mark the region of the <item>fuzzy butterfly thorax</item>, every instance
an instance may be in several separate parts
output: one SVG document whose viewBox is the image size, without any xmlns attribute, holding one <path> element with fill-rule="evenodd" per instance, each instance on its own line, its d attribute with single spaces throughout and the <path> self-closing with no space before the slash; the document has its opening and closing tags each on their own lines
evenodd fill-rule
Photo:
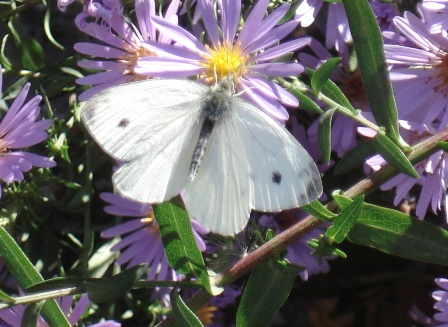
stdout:
<svg viewBox="0 0 448 327">
<path fill-rule="evenodd" d="M 228 114 L 229 109 L 232 108 L 232 96 L 233 84 L 230 78 L 222 78 L 218 83 L 210 87 L 202 103 L 201 113 L 202 124 L 198 140 L 193 153 L 190 166 L 189 177 L 189 181 L 193 181 L 197 174 L 201 163 L 205 154 L 207 144 L 213 130 L 218 122 L 223 121 L 224 116 Z"/>
</svg>

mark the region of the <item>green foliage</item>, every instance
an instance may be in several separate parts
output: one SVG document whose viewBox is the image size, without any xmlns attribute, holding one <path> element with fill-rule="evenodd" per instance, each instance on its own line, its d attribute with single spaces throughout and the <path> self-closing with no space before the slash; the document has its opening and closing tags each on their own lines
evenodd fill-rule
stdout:
<svg viewBox="0 0 448 327">
<path fill-rule="evenodd" d="M 338 215 L 333 221 L 333 225 L 327 229 L 325 236 L 334 242 L 341 243 L 347 236 L 350 231 L 359 219 L 361 213 L 362 207 L 364 200 L 364 196 L 360 196 L 347 206 L 343 208 L 341 212 Z"/>
<path fill-rule="evenodd" d="M 289 264 L 283 261 L 278 261 L 272 259 L 261 264 L 254 269 L 245 288 L 238 310 L 236 320 L 236 326 L 241 327 L 253 327 L 269 326 L 272 319 L 283 304 L 288 296 L 294 283 L 295 278 L 300 269 Z"/>
<path fill-rule="evenodd" d="M 187 307 L 178 293 L 177 289 L 173 289 L 170 294 L 170 299 L 172 306 L 173 312 L 176 318 L 177 323 L 176 326 L 184 326 L 199 327 L 203 327 L 203 325 L 195 314 Z"/>
<path fill-rule="evenodd" d="M 21 287 L 25 289 L 35 284 L 43 281 L 42 276 L 36 270 L 27 257 L 14 240 L 4 228 L 0 227 L 0 257 L 2 257 L 11 274 Z M 49 325 L 54 327 L 59 326 L 70 326 L 65 316 L 57 304 L 55 300 L 47 300 L 40 310 L 42 314 Z M 31 315 L 34 310 L 30 309 L 29 317 L 31 320 Z"/>
<path fill-rule="evenodd" d="M 341 62 L 341 58 L 332 58 L 328 60 L 323 64 L 318 69 L 312 76 L 311 83 L 311 87 L 318 93 L 320 92 L 325 85 L 336 68 L 340 63 Z"/>
<path fill-rule="evenodd" d="M 348 240 L 355 243 L 369 246 L 389 254 L 430 263 L 438 264 L 448 266 L 448 254 L 444 250 L 448 245 L 448 232 L 445 230 L 432 224 L 422 221 L 398 211 L 370 204 L 364 203 L 357 222 L 348 235 Z M 352 202 L 350 199 L 339 196 L 334 196 L 340 206 L 344 208 Z"/>
<path fill-rule="evenodd" d="M 352 35 L 362 77 L 370 107 L 379 125 L 385 127 L 387 136 L 395 143 L 400 141 L 398 122 L 398 114 L 393 93 L 388 74 L 381 33 L 380 29 L 370 6 L 368 0 L 342 0 L 346 11 Z"/>
<path fill-rule="evenodd" d="M 379 130 L 373 140 L 373 144 L 378 153 L 379 153 L 384 157 L 386 161 L 399 171 L 404 173 L 410 176 L 415 178 L 419 178 L 420 176 L 406 156 L 402 151 L 396 144 L 392 142 L 388 136 L 386 136 L 383 130 Z"/>
<path fill-rule="evenodd" d="M 190 219 L 188 214 L 184 208 L 180 198 L 173 198 L 170 202 L 154 206 L 154 213 L 159 227 L 168 261 L 170 265 L 173 269 L 186 276 L 193 276 L 202 281 L 204 287 L 212 294 L 214 293 L 211 286 L 208 274 L 206 270 L 202 255 L 197 246 L 192 230 Z"/>
<path fill-rule="evenodd" d="M 333 115 L 336 109 L 330 109 L 325 112 L 321 117 L 319 123 L 318 136 L 319 134 L 319 144 L 323 159 L 325 163 L 329 163 L 331 154 L 331 126 Z"/>
</svg>

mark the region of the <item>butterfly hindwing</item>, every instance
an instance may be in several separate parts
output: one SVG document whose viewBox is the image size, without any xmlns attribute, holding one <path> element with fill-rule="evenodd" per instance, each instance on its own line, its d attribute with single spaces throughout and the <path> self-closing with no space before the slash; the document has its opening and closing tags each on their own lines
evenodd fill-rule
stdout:
<svg viewBox="0 0 448 327">
<path fill-rule="evenodd" d="M 247 156 L 241 135 L 241 125 L 239 121 L 235 120 L 236 116 L 230 113 L 214 128 L 204 158 L 194 182 L 188 183 L 183 198 L 187 209 L 192 216 L 212 231 L 227 235 L 234 234 L 243 229 L 246 224 L 250 214 L 253 191 L 250 184 L 250 170 Z"/>
<path fill-rule="evenodd" d="M 249 161 L 254 194 L 252 208 L 259 211 L 268 212 L 275 212 L 301 206 L 318 198 L 322 192 L 322 187 L 318 170 L 314 162 L 307 152 L 285 128 L 266 114 L 248 102 L 238 99 L 234 99 L 235 114 L 241 122 L 241 142 L 244 146 L 242 150 L 246 153 Z"/>
</svg>

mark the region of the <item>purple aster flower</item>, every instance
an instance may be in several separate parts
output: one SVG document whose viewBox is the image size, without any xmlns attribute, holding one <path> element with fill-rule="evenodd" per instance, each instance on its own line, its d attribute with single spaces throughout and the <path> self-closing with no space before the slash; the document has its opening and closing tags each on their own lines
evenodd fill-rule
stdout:
<svg viewBox="0 0 448 327">
<path fill-rule="evenodd" d="M 281 120 L 288 119 L 288 114 L 283 105 L 298 107 L 298 99 L 264 76 L 282 77 L 295 76 L 304 71 L 303 66 L 297 63 L 289 63 L 271 62 L 276 58 L 307 45 L 311 38 L 302 38 L 279 44 L 280 40 L 289 35 L 297 27 L 298 21 L 289 21 L 281 25 L 277 25 L 287 12 L 290 5 L 282 5 L 277 8 L 269 15 L 265 17 L 265 13 L 270 0 L 261 0 L 256 3 L 241 29 L 237 30 L 241 12 L 241 1 L 217 1 L 220 14 L 221 33 L 214 10 L 214 0 L 200 0 L 204 3 L 201 7 L 205 29 L 210 45 L 205 45 L 197 38 L 189 32 L 165 19 L 154 17 L 153 21 L 157 28 L 165 35 L 169 35 L 174 40 L 174 44 L 165 44 L 153 41 L 146 42 L 146 47 L 157 55 L 140 58 L 135 69 L 137 73 L 165 78 L 172 78 L 199 75 L 202 82 L 209 85 L 226 76 L 232 76 L 236 89 L 241 95 L 254 103 L 271 115 Z"/>
<path fill-rule="evenodd" d="M 434 320 L 440 323 L 437 325 L 447 327 L 448 325 L 448 279 L 444 278 L 436 278 L 435 281 L 437 285 L 443 289 L 433 292 L 432 297 L 437 301 L 434 305 L 434 309 L 441 311 L 434 315 Z"/>
<path fill-rule="evenodd" d="M 142 46 L 145 40 L 156 40 L 162 43 L 171 42 L 169 38 L 157 33 L 151 21 L 151 17 L 155 16 L 156 6 L 153 0 L 135 0 L 135 11 L 139 29 L 123 16 L 119 1 L 92 1 L 87 4 L 84 12 L 78 15 L 75 22 L 81 31 L 106 44 L 104 45 L 87 42 L 76 43 L 74 47 L 77 52 L 98 58 L 94 60 L 85 60 L 78 63 L 83 68 L 100 70 L 101 72 L 77 79 L 77 84 L 94 86 L 79 96 L 80 101 L 86 101 L 95 94 L 102 90 L 115 85 L 146 78 L 147 76 L 139 75 L 134 69 L 137 59 L 142 56 L 151 56 L 155 54 Z M 171 22 L 177 25 L 177 11 L 179 0 L 172 0 L 166 11 L 165 18 Z"/>
<path fill-rule="evenodd" d="M 295 19 L 297 19 L 300 23 L 302 27 L 307 27 L 311 25 L 313 23 L 317 16 L 324 2 L 323 0 L 303 0 L 297 8 L 295 14 Z"/>
<path fill-rule="evenodd" d="M 7 183 L 24 180 L 23 172 L 28 172 L 33 167 L 53 167 L 57 164 L 52 160 L 46 157 L 24 151 L 17 150 L 19 149 L 29 147 L 45 140 L 49 136 L 45 130 L 51 125 L 51 120 L 42 120 L 36 121 L 40 113 L 39 103 L 43 97 L 37 95 L 25 103 L 31 85 L 27 83 L 16 97 L 0 124 L 0 179 Z M 2 86 L 2 74 L 0 65 L 0 91 Z M 0 186 L 0 198 L 3 191 Z"/>
<path fill-rule="evenodd" d="M 448 178 L 448 155 L 443 151 L 438 151 L 414 166 L 421 177 L 417 179 L 404 174 L 399 174 L 388 181 L 381 186 L 382 191 L 396 188 L 396 195 L 394 199 L 394 205 L 398 206 L 404 199 L 409 197 L 409 193 L 415 184 L 422 186 L 418 202 L 417 200 L 416 214 L 418 218 L 423 219 L 429 207 L 435 213 L 441 210 L 442 206 L 445 208 L 445 216 L 448 223 L 448 216 L 446 200 L 447 196 Z M 409 122 L 400 120 L 399 123 L 402 131 L 401 135 L 408 143 L 412 145 L 429 137 L 437 133 L 438 128 L 430 127 L 422 124 Z M 378 154 L 366 161 L 366 165 L 376 171 L 386 164 L 385 160 Z M 360 133 L 369 137 L 373 137 L 376 133 L 366 128 L 359 128 Z"/>
<path fill-rule="evenodd" d="M 83 294 L 77 303 L 73 306 L 73 296 L 68 296 L 57 299 L 57 301 L 63 313 L 66 315 L 71 326 L 75 326 L 81 318 L 90 305 L 90 303 L 87 294 Z M 0 325 L 6 327 L 13 327 L 20 326 L 25 309 L 25 305 L 19 305 L 6 309 L 0 311 Z M 90 327 L 121 327 L 120 323 L 113 321 L 105 321 L 88 326 Z M 46 327 L 48 326 L 43 317 L 39 316 L 36 327 Z"/>
<path fill-rule="evenodd" d="M 399 15 L 399 11 L 395 4 L 391 2 L 374 1 L 370 0 L 370 4 L 381 30 L 386 30 L 391 28 L 393 17 Z"/>
<path fill-rule="evenodd" d="M 339 53 L 345 57 L 348 57 L 348 44 L 352 43 L 352 36 L 349 27 L 347 18 L 344 7 L 342 3 L 329 3 L 327 16 L 325 36 L 325 43 L 327 48 L 335 48 Z M 307 27 L 313 23 L 317 15 L 322 8 L 325 1 L 323 0 L 306 0 L 301 2 L 296 11 L 295 19 L 299 21 L 303 27 Z"/>
<path fill-rule="evenodd" d="M 106 206 L 104 210 L 109 214 L 126 217 L 140 217 L 136 219 L 132 219 L 103 231 L 100 235 L 104 238 L 110 238 L 122 236 L 122 240 L 112 248 L 112 251 L 122 251 L 115 263 L 121 265 L 126 264 L 126 267 L 132 267 L 142 263 L 148 263 L 150 270 L 147 275 L 147 280 L 178 280 L 180 276 L 173 270 L 169 266 L 164 250 L 163 245 L 158 226 L 154 218 L 152 207 L 148 204 L 141 204 L 124 198 L 119 195 L 111 193 L 101 193 L 100 197 L 110 205 Z M 194 220 L 192 220 L 193 231 L 198 245 L 201 251 L 205 251 L 205 244 L 199 235 L 208 232 Z"/>
<path fill-rule="evenodd" d="M 76 0 L 58 0 L 57 3 L 57 5 L 60 11 L 64 12 L 69 5 L 75 1 Z"/>
<path fill-rule="evenodd" d="M 420 6 L 419 5 L 420 12 L 424 18 L 429 28 L 430 33 L 440 33 L 444 30 L 448 30 L 448 2 L 445 0 L 423 0 Z"/>
<path fill-rule="evenodd" d="M 387 62 L 393 65 L 390 74 L 391 79 L 394 90 L 400 118 L 406 120 L 417 122 L 427 125 L 437 122 L 440 129 L 445 129 L 448 124 L 448 114 L 446 97 L 448 93 L 448 77 L 446 68 L 448 40 L 443 34 L 431 34 L 424 23 L 413 14 L 406 12 L 403 17 L 394 17 L 394 26 L 404 35 L 413 46 L 386 44 L 385 49 Z"/>
</svg>

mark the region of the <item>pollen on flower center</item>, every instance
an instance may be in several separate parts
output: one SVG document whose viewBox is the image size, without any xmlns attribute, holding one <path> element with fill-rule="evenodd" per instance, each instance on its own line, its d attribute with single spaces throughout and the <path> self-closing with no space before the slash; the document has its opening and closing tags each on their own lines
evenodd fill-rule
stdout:
<svg viewBox="0 0 448 327">
<path fill-rule="evenodd" d="M 246 65 L 246 57 L 242 53 L 239 45 L 234 45 L 226 43 L 221 45 L 216 49 L 208 48 L 210 55 L 205 60 L 203 64 L 206 69 L 203 75 L 205 80 L 210 82 L 219 80 L 223 77 L 228 76 L 233 76 L 235 81 L 236 80 L 245 73 Z"/>
<path fill-rule="evenodd" d="M 440 63 L 436 65 L 437 70 L 436 77 L 440 81 L 438 85 L 434 90 L 438 92 L 442 91 L 446 94 L 448 91 L 446 88 L 448 84 L 448 55 L 446 54 L 440 57 L 441 59 Z"/>
<path fill-rule="evenodd" d="M 124 49 L 128 52 L 120 58 L 119 62 L 123 65 L 124 69 L 123 75 L 132 75 L 132 80 L 146 79 L 148 77 L 135 73 L 134 69 L 137 63 L 137 60 L 143 57 L 155 56 L 155 54 L 143 46 L 131 47 L 129 46 Z"/>
</svg>

